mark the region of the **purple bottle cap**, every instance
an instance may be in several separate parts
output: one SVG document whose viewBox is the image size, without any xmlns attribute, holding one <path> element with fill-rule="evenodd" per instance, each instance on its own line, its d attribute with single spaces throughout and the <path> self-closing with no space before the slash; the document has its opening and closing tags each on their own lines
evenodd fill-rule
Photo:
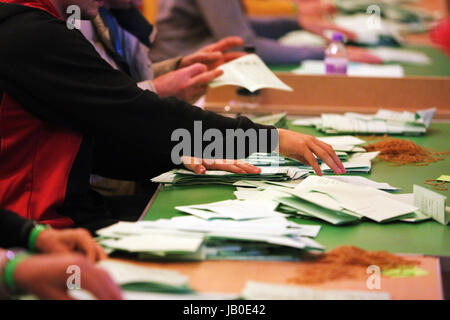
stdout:
<svg viewBox="0 0 450 320">
<path fill-rule="evenodd" d="M 342 34 L 338 32 L 334 32 L 332 36 L 332 41 L 334 41 L 343 42 L 344 38 Z"/>
</svg>

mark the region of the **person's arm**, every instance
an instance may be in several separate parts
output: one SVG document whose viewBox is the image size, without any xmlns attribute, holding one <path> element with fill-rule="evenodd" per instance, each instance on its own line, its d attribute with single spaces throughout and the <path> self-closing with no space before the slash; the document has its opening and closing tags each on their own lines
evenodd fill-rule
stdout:
<svg viewBox="0 0 450 320">
<path fill-rule="evenodd" d="M 0 300 L 6 299 L 9 298 L 9 295 L 7 290 L 3 282 L 4 274 L 4 270 L 6 265 L 8 261 L 7 251 L 2 249 L 0 249 Z"/>
<path fill-rule="evenodd" d="M 15 23 L 15 33 L 5 36 L 4 40 L 9 46 L 0 46 L 0 59 L 9 63 L 2 63 L 0 73 L 7 92 L 18 100 L 31 113 L 40 119 L 67 127 L 87 135 L 109 139 L 123 155 L 123 150 L 129 151 L 128 158 L 124 157 L 127 162 L 121 166 L 133 172 L 139 172 L 140 178 L 153 177 L 160 167 L 165 167 L 172 162 L 171 150 L 179 141 L 171 141 L 172 133 L 179 128 L 194 134 L 194 121 L 201 121 L 203 131 L 213 128 L 218 130 L 225 135 L 227 129 L 275 129 L 271 127 L 256 124 L 244 117 L 233 119 L 205 111 L 173 98 L 161 99 L 155 94 L 149 91 L 143 91 L 136 86 L 136 82 L 121 72 L 113 69 L 101 59 L 89 42 L 76 30 L 69 31 L 64 23 L 55 19 L 48 14 L 37 11 L 24 15 L 24 21 Z M 116 168 L 113 158 L 105 157 L 106 165 Z M 277 138 L 270 141 L 268 151 L 273 150 L 278 142 Z"/>
<path fill-rule="evenodd" d="M 5 248 L 21 248 L 42 253 L 59 253 L 78 252 L 86 255 L 89 260 L 94 262 L 98 260 L 106 258 L 106 255 L 101 247 L 95 241 L 86 230 L 80 229 L 57 230 L 51 229 L 37 223 L 33 220 L 23 218 L 17 214 L 8 210 L 0 209 L 0 247 Z"/>
<path fill-rule="evenodd" d="M 19 247 L 24 248 L 28 248 L 30 234 L 33 229 L 37 224 L 32 220 L 25 219 L 14 213 L 10 211 L 4 209 L 0 209 L 0 247 L 6 248 Z"/>
<path fill-rule="evenodd" d="M 257 53 L 266 63 L 273 64 L 294 64 L 306 59 L 324 59 L 324 50 L 321 48 L 302 46 L 288 46 L 280 44 L 277 40 L 259 37 L 255 34 L 252 29 L 239 0 L 230 0 L 226 1 L 220 0 L 210 0 L 206 1 L 200 0 L 196 0 L 197 5 L 211 32 L 214 36 L 216 40 L 229 36 L 238 36 L 244 39 L 245 45 L 250 45 L 255 47 Z"/>
</svg>

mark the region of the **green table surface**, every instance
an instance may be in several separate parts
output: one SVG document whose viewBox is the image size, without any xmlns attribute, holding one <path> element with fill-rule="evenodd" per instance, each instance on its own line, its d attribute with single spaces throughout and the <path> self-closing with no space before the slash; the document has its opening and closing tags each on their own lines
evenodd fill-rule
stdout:
<svg viewBox="0 0 450 320">
<path fill-rule="evenodd" d="M 299 219 L 293 220 L 299 223 L 321 225 L 322 229 L 316 239 L 329 250 L 342 245 L 353 245 L 368 250 L 385 250 L 397 253 L 416 253 L 430 255 L 443 255 L 450 256 L 450 227 L 442 225 L 432 220 L 415 224 L 403 222 L 395 222 L 383 224 L 365 221 L 355 225 L 343 226 L 334 226 L 318 220 Z M 175 206 L 199 204 L 235 198 L 233 194 L 235 187 L 219 185 L 208 185 L 206 186 L 163 186 L 145 216 L 143 220 L 154 220 L 162 218 L 169 218 L 183 215 L 174 209 Z M 407 166 L 393 167 L 383 162 L 374 160 L 371 174 L 365 176 L 380 182 L 387 182 L 394 186 L 401 188 L 401 193 L 411 193 L 415 184 L 431 188 L 423 180 L 436 178 L 443 174 L 450 174 L 450 155 L 445 160 L 422 167 Z M 450 149 L 450 123 L 433 123 L 425 136 L 417 137 L 398 137 L 411 140 L 419 145 L 441 151 Z M 290 126 L 293 130 L 317 136 L 324 136 L 313 128 Z M 447 205 L 450 205 L 450 191 L 436 191 L 448 197 Z"/>
<path fill-rule="evenodd" d="M 399 64 L 404 68 L 405 76 L 418 76 L 441 77 L 450 77 L 450 58 L 436 48 L 428 46 L 407 46 L 403 48 L 405 49 L 412 50 L 422 52 L 428 55 L 431 60 L 431 64 L 427 65 Z M 299 67 L 299 65 L 271 65 L 270 69 L 275 72 L 290 72 Z"/>
</svg>

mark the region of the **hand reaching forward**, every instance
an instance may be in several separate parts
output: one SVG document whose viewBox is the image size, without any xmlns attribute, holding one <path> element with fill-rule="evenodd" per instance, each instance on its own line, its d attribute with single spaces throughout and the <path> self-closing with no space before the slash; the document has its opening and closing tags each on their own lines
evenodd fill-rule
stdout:
<svg viewBox="0 0 450 320">
<path fill-rule="evenodd" d="M 42 253 L 67 253 L 76 252 L 85 255 L 89 261 L 94 262 L 107 258 L 106 254 L 102 247 L 93 239 L 87 230 L 83 229 L 68 229 L 64 230 L 46 229 L 41 231 L 36 241 L 36 249 Z"/>
<path fill-rule="evenodd" d="M 197 63 L 188 67 L 171 72 L 164 75 L 153 80 L 157 93 L 161 98 L 172 96 L 174 96 L 189 103 L 194 103 L 206 93 L 208 88 L 208 84 L 213 80 L 223 74 L 223 71 L 218 69 L 209 71 L 205 65 Z"/>
<path fill-rule="evenodd" d="M 88 291 L 93 294 L 96 298 L 104 300 L 117 300 L 122 299 L 121 290 L 104 270 L 99 269 L 82 256 L 75 254 L 52 255 L 46 254 L 32 256 L 26 258 L 17 265 L 14 275 L 15 282 L 19 288 L 28 293 L 34 294 L 41 299 L 48 300 L 69 300 L 67 281 L 71 275 L 68 271 L 69 266 L 78 266 L 80 273 L 80 280 L 81 288 Z"/>
<path fill-rule="evenodd" d="M 196 63 L 201 63 L 207 66 L 208 70 L 212 70 L 225 63 L 246 55 L 246 52 L 226 52 L 227 50 L 238 47 L 242 46 L 244 42 L 241 37 L 227 37 L 217 42 L 212 44 L 211 44 L 188 56 L 184 57 L 180 63 L 179 68 L 182 68 L 190 66 Z"/>
<path fill-rule="evenodd" d="M 278 129 L 279 135 L 279 150 L 282 155 L 299 160 L 302 163 L 311 165 L 318 176 L 323 174 L 314 154 L 321 159 L 337 174 L 347 173 L 341 161 L 331 146 L 319 140 L 314 137 L 283 129 Z"/>
</svg>

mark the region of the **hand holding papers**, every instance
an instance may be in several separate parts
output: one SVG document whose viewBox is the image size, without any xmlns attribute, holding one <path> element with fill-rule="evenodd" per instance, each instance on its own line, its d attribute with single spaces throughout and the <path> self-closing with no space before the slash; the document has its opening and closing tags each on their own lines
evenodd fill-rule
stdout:
<svg viewBox="0 0 450 320">
<path fill-rule="evenodd" d="M 264 63 L 256 54 L 250 54 L 234 60 L 223 65 L 218 68 L 224 71 L 224 74 L 210 83 L 213 88 L 226 85 L 234 85 L 246 88 L 252 92 L 265 88 L 269 88 L 287 91 L 293 91 L 293 89 L 288 86 L 279 79 Z"/>
</svg>

